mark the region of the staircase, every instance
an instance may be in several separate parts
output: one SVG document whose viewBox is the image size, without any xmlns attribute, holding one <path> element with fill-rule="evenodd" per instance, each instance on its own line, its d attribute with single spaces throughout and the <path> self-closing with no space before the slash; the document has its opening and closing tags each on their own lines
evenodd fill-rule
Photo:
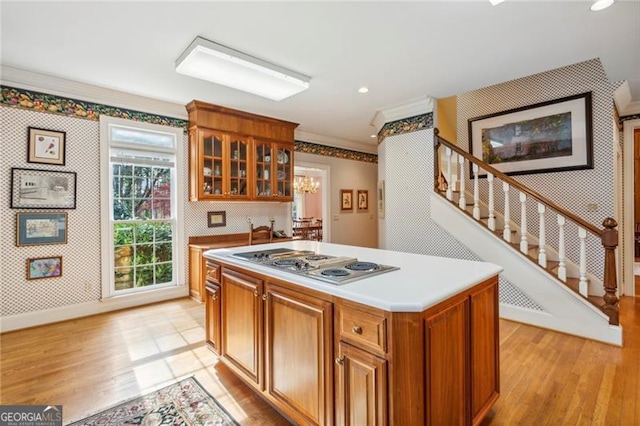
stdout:
<svg viewBox="0 0 640 426">
<path fill-rule="evenodd" d="M 615 253 L 618 239 L 615 220 L 611 218 L 604 219 L 602 230 L 598 228 L 442 138 L 434 128 L 434 191 L 431 197 L 431 218 L 481 258 L 503 266 L 503 277 L 542 306 L 539 310 L 522 308 L 501 303 L 501 317 L 507 318 L 615 344 L 622 345 L 622 331 L 619 324 Z"/>
</svg>

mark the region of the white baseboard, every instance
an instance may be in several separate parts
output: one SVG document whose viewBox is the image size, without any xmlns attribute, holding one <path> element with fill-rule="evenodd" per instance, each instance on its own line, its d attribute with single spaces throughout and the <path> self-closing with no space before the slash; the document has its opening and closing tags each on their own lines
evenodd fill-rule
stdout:
<svg viewBox="0 0 640 426">
<path fill-rule="evenodd" d="M 98 314 L 117 310 L 159 302 L 188 296 L 188 287 L 184 285 L 180 286 L 148 291 L 141 293 L 119 296 L 111 298 L 74 305 L 61 307 L 40 311 L 27 313 L 4 317 L 0 318 L 0 333 L 12 331 L 42 325 Z"/>
</svg>

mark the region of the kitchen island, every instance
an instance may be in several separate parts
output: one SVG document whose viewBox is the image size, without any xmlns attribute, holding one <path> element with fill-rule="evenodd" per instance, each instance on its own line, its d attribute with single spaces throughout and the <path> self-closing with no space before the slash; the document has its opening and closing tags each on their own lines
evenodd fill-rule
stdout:
<svg viewBox="0 0 640 426">
<path fill-rule="evenodd" d="M 298 424 L 333 425 L 394 425 L 479 424 L 497 398 L 499 390 L 498 323 L 498 275 L 503 268 L 492 264 L 309 241 L 238 247 L 206 251 L 207 265 L 207 342 L 225 364 L 284 414 Z M 240 253 L 261 250 L 308 252 L 394 267 L 347 283 L 334 284 L 320 280 L 303 270 L 314 267 L 314 262 L 299 264 L 294 271 L 274 267 L 269 257 L 238 257 Z"/>
</svg>

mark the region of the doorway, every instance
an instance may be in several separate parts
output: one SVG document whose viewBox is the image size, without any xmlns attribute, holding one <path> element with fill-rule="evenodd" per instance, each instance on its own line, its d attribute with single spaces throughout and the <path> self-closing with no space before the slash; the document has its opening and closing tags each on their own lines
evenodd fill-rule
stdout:
<svg viewBox="0 0 640 426">
<path fill-rule="evenodd" d="M 330 169 L 328 165 L 309 163 L 301 163 L 297 162 L 294 166 L 294 174 L 296 178 L 302 178 L 306 177 L 310 180 L 312 179 L 319 184 L 316 192 L 295 192 L 292 205 L 291 218 L 312 218 L 315 220 L 320 219 L 323 225 L 322 242 L 330 242 L 330 222 L 329 218 L 330 206 L 330 200 L 329 196 L 330 192 L 329 181 Z"/>
<path fill-rule="evenodd" d="M 637 197 L 640 197 L 640 181 L 636 181 L 637 175 L 640 171 L 640 163 L 636 164 L 636 156 L 640 156 L 640 145 L 638 141 L 640 130 L 640 119 L 623 121 L 623 128 L 624 140 L 623 149 L 624 153 L 623 184 L 624 193 L 623 222 L 620 233 L 623 261 L 623 282 L 619 286 L 622 293 L 629 296 L 640 296 L 640 281 L 635 277 L 636 272 L 640 274 L 640 267 L 636 266 L 635 259 L 635 226 L 637 210 L 636 209 Z"/>
</svg>

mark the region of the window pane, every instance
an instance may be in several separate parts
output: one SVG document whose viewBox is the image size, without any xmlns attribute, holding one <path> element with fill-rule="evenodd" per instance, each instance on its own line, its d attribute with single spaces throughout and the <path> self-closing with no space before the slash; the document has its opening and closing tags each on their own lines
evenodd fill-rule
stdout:
<svg viewBox="0 0 640 426">
<path fill-rule="evenodd" d="M 147 130 L 143 131 L 135 129 L 129 129 L 115 126 L 111 126 L 111 140 L 119 142 L 126 142 L 130 144 L 135 144 L 145 146 L 164 148 L 175 148 L 174 136 L 170 134 L 158 133 Z"/>
<path fill-rule="evenodd" d="M 135 207 L 135 218 L 145 220 L 152 218 L 152 206 L 151 199 L 136 199 L 134 209 Z"/>
<path fill-rule="evenodd" d="M 123 198 L 127 198 L 132 196 L 132 179 L 129 177 L 113 176 L 113 193 L 114 197 Z"/>
<path fill-rule="evenodd" d="M 130 289 L 134 287 L 133 277 L 133 273 L 134 269 L 132 268 L 115 268 L 114 272 L 115 284 L 115 290 L 121 290 Z"/>
<path fill-rule="evenodd" d="M 114 199 L 113 204 L 113 214 L 114 220 L 129 220 L 133 218 L 132 212 L 132 208 L 133 204 L 132 200 L 128 199 Z"/>
<path fill-rule="evenodd" d="M 153 280 L 154 266 L 142 266 L 136 268 L 135 277 L 136 275 L 135 286 L 138 287 L 151 285 L 154 283 Z"/>
<path fill-rule="evenodd" d="M 163 263 L 161 264 L 157 264 L 155 268 L 155 272 L 156 284 L 172 282 L 172 263 Z"/>
<path fill-rule="evenodd" d="M 156 242 L 172 242 L 172 225 L 169 221 L 165 223 L 156 223 L 155 226 L 156 230 L 155 231 L 155 238 Z"/>
<path fill-rule="evenodd" d="M 161 243 L 163 244 L 158 244 L 156 247 L 156 259 L 158 262 L 162 262 L 171 261 L 172 259 L 172 244 L 170 243 Z"/>
<path fill-rule="evenodd" d="M 151 223 L 143 223 L 135 225 L 135 230 L 136 242 L 137 244 L 144 243 L 152 243 L 154 240 L 154 225 Z"/>
<path fill-rule="evenodd" d="M 170 199 L 159 199 L 161 200 L 155 199 L 157 200 L 153 200 L 152 206 L 153 214 L 153 219 L 167 219 L 171 218 L 171 206 Z"/>
<path fill-rule="evenodd" d="M 141 245 L 135 245 L 135 261 L 136 265 L 146 265 L 154 263 L 155 259 L 153 254 L 154 252 L 154 248 L 153 244 L 145 244 Z"/>
</svg>

